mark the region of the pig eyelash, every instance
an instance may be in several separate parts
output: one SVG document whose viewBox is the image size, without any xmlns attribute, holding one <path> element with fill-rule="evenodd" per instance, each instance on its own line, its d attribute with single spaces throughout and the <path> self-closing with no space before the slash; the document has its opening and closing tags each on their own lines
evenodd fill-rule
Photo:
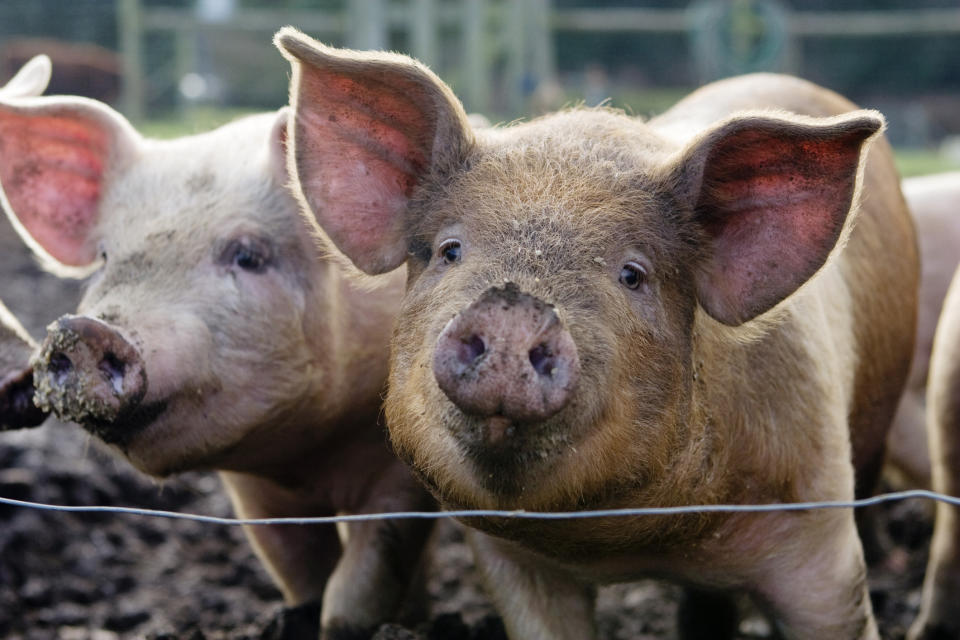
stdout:
<svg viewBox="0 0 960 640">
<path fill-rule="evenodd" d="M 438 252 L 438 257 L 442 259 L 446 264 L 450 264 L 459 263 L 461 260 L 462 246 L 459 240 L 455 239 L 447 239 L 441 243 Z"/>
</svg>

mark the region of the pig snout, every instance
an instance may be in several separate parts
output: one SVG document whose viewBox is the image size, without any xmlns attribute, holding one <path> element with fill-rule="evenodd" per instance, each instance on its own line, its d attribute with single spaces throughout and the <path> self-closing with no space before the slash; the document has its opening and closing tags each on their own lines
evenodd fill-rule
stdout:
<svg viewBox="0 0 960 640">
<path fill-rule="evenodd" d="M 580 367 L 576 345 L 552 306 L 535 297 L 520 291 L 516 284 L 507 283 L 503 288 L 492 287 L 470 306 L 452 319 L 438 337 L 433 360 L 434 374 L 440 388 L 452 402 L 467 414 L 483 417 L 501 416 L 511 421 L 526 422 L 544 420 L 554 415 L 568 404 L 578 382 Z"/>
<path fill-rule="evenodd" d="M 48 335 L 34 360 L 36 395 L 36 402 L 40 407 L 53 412 L 59 417 L 83 424 L 109 424 L 134 411 L 139 405 L 147 391 L 147 379 L 144 363 L 139 353 L 118 331 L 102 321 L 88 317 L 67 315 L 48 327 Z"/>
</svg>

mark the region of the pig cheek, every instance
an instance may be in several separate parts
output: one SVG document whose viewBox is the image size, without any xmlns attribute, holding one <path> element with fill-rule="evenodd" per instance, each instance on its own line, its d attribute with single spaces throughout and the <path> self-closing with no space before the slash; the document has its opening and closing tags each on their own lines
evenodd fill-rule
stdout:
<svg viewBox="0 0 960 640">
<path fill-rule="evenodd" d="M 208 357 L 212 351 L 212 339 L 202 322 L 181 317 L 167 317 L 168 323 L 160 328 L 145 327 L 137 332 L 136 342 L 140 343 L 147 369 L 148 391 L 144 403 L 163 402 L 166 409 L 151 424 L 130 441 L 125 453 L 138 468 L 153 475 L 166 475 L 174 471 L 189 467 L 186 461 L 196 457 L 196 452 L 210 450 L 214 439 L 226 436 L 211 426 L 209 405 L 221 390 L 221 383 L 211 371 Z"/>
<path fill-rule="evenodd" d="M 441 296 L 426 296 L 421 298 L 409 298 L 396 324 L 392 348 L 389 389 L 385 403 L 385 414 L 393 448 L 404 461 L 415 469 L 439 498 L 448 499 L 451 491 L 458 492 L 462 486 L 476 486 L 469 470 L 470 464 L 463 454 L 454 436 L 446 426 L 446 417 L 443 407 L 449 402 L 440 390 L 434 377 L 432 363 L 433 345 L 442 327 L 429 318 L 452 316 L 451 310 L 441 311 L 435 308 L 436 304 L 422 304 L 426 299 L 435 301 Z M 444 495 L 439 495 L 438 484 L 443 486 Z"/>
</svg>

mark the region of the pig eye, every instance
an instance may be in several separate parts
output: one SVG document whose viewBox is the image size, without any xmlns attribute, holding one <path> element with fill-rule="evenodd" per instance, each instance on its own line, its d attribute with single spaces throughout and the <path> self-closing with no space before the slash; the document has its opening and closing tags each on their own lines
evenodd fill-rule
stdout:
<svg viewBox="0 0 960 640">
<path fill-rule="evenodd" d="M 269 249 L 263 243 L 251 238 L 244 238 L 230 242 L 221 255 L 220 262 L 225 265 L 234 266 L 251 273 L 261 273 L 265 271 L 270 261 Z"/>
<path fill-rule="evenodd" d="M 256 272 L 262 271 L 267 261 L 264 256 L 248 247 L 239 248 L 234 257 L 234 263 L 239 267 L 245 270 Z"/>
<path fill-rule="evenodd" d="M 640 264 L 631 261 L 624 265 L 620 271 L 619 282 L 629 289 L 637 289 L 646 281 L 647 275 L 647 270 Z"/>
<path fill-rule="evenodd" d="M 453 264 L 461 261 L 461 243 L 455 239 L 448 239 L 441 244 L 438 252 L 439 256 L 443 259 L 446 264 Z"/>
</svg>

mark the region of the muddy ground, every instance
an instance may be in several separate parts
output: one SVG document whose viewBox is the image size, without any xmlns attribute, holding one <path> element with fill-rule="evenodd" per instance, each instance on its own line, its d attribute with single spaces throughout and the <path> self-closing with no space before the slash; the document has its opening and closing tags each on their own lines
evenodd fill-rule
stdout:
<svg viewBox="0 0 960 640">
<path fill-rule="evenodd" d="M 189 639 L 286 639 L 315 637 L 317 610 L 283 609 L 279 593 L 259 565 L 239 528 L 127 515 L 66 514 L 0 505 L 0 637 L 17 639 L 110 640 L 118 638 Z M 53 421 L 30 431 L 0 433 L 0 496 L 55 504 L 135 506 L 222 516 L 232 515 L 215 473 L 190 473 L 160 484 L 143 476 L 90 440 L 79 428 Z M 435 536 L 428 585 L 433 619 L 413 630 L 390 625 L 377 632 L 379 640 L 475 640 L 504 638 L 502 626 L 477 584 L 469 553 L 455 524 L 444 522 Z M 892 547 L 884 565 L 870 571 L 871 592 L 883 639 L 900 640 L 917 610 L 931 524 L 929 504 L 913 501 L 883 508 L 880 519 Z M 0 218 L 0 296 L 38 339 L 47 323 L 74 308 L 81 288 L 76 282 L 62 282 L 40 271 L 4 220 Z M 656 640 L 676 638 L 677 588 L 647 581 L 602 589 L 598 609 L 600 637 L 612 640 Z M 766 638 L 771 634 L 763 620 L 753 615 L 742 624 L 740 638 Z"/>
</svg>

